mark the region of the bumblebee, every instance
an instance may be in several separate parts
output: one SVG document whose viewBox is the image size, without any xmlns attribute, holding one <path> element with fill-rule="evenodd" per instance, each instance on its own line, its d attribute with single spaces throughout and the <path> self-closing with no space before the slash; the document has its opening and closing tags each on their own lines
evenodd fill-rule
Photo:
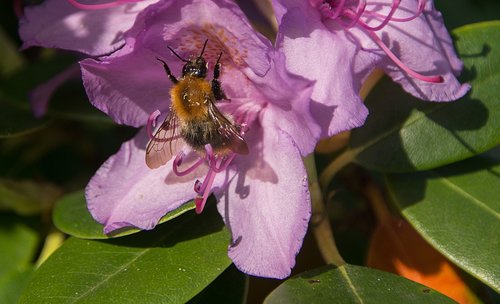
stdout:
<svg viewBox="0 0 500 304">
<path fill-rule="evenodd" d="M 172 48 L 168 47 L 175 56 L 185 63 L 182 69 L 182 76 L 178 79 L 172 75 L 171 71 L 166 62 L 158 58 L 155 58 L 161 62 L 167 76 L 174 86 L 170 89 L 171 102 L 170 111 L 166 118 L 147 145 L 146 152 L 146 164 L 153 169 L 165 164 L 187 144 L 196 151 L 204 153 L 206 144 L 210 144 L 214 153 L 218 155 L 224 155 L 232 153 L 248 154 L 248 147 L 241 135 L 241 126 L 236 124 L 229 118 L 224 116 L 215 105 L 217 101 L 224 99 L 228 100 L 222 88 L 219 79 L 221 67 L 220 59 L 222 52 L 218 56 L 213 73 L 213 78 L 210 82 L 206 80 L 208 72 L 208 65 L 203 56 L 208 40 L 206 40 L 199 56 L 187 60 L 178 55 Z"/>
</svg>

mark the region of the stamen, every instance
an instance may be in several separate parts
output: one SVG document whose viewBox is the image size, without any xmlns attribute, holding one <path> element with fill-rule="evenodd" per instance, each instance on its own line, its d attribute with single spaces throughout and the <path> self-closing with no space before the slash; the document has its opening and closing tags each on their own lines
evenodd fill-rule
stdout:
<svg viewBox="0 0 500 304">
<path fill-rule="evenodd" d="M 228 156 L 226 156 L 222 157 L 220 164 L 217 166 L 215 165 L 212 169 L 215 171 L 213 172 L 219 173 L 226 170 L 229 165 L 232 161 L 236 155 L 237 154 L 230 152 L 232 153 Z"/>
<path fill-rule="evenodd" d="M 199 158 L 197 162 L 192 165 L 185 170 L 180 172 L 179 167 L 181 166 L 183 159 L 185 155 L 182 151 L 180 151 L 174 160 L 173 165 L 173 172 L 178 176 L 184 176 L 192 172 L 200 165 L 204 162 L 204 158 Z"/>
<path fill-rule="evenodd" d="M 419 0 L 418 4 L 418 8 L 416 12 L 415 12 L 413 16 L 405 18 L 394 18 L 394 16 L 391 20 L 391 22 L 408 22 L 413 20 L 418 17 L 422 14 L 425 7 L 426 3 L 427 0 Z M 381 14 L 374 12 L 369 12 L 366 14 L 379 18 L 385 18 L 385 16 Z"/>
<path fill-rule="evenodd" d="M 342 11 L 344 7 L 346 0 L 340 0 L 340 2 L 335 9 L 331 18 L 334 19 L 338 18 L 338 17 Z M 329 5 L 331 5 L 330 3 Z"/>
<path fill-rule="evenodd" d="M 70 4 L 79 9 L 84 10 L 98 10 L 110 8 L 122 5 L 122 4 L 139 2 L 143 0 L 117 0 L 112 2 L 99 4 L 84 4 L 80 3 L 75 0 L 67 0 Z"/>
<path fill-rule="evenodd" d="M 360 0 L 356 9 L 356 13 L 354 17 L 353 19 L 352 17 L 351 23 L 347 24 L 343 24 L 344 27 L 349 28 L 353 27 L 358 21 L 361 17 L 364 12 L 365 12 L 366 6 L 366 1 L 364 0 Z"/>
<path fill-rule="evenodd" d="M 213 182 L 215 178 L 216 172 L 215 172 L 211 169 L 209 169 L 209 171 L 202 185 L 198 187 L 200 191 L 197 191 L 198 195 L 195 198 L 196 213 L 199 214 L 203 211 L 205 205 L 211 190 Z M 197 184 L 195 184 L 195 188 L 196 190 L 196 185 L 199 185 L 199 181 L 197 181 Z"/>
<path fill-rule="evenodd" d="M 394 0 L 392 3 L 390 12 L 389 13 L 385 18 L 378 26 L 374 27 L 372 27 L 367 24 L 359 19 L 357 20 L 360 25 L 366 29 L 370 31 L 377 31 L 385 27 L 391 20 L 394 14 L 398 8 L 401 0 Z M 348 11 L 347 11 L 350 15 L 352 13 Z"/>
<path fill-rule="evenodd" d="M 155 110 L 157 111 L 152 112 L 149 117 L 146 126 L 148 135 L 151 140 L 154 136 L 153 131 L 156 125 L 156 121 L 159 115 L 160 117 L 161 113 L 159 110 Z"/>
<path fill-rule="evenodd" d="M 433 83 L 442 83 L 444 80 L 442 76 L 425 76 L 414 71 L 407 66 L 394 54 L 388 48 L 374 32 L 369 31 L 369 33 L 372 38 L 379 46 L 389 57 L 392 61 L 408 74 L 420 80 Z"/>
<path fill-rule="evenodd" d="M 409 75 L 422 81 L 434 83 L 440 83 L 444 81 L 443 76 L 425 76 L 411 69 L 402 62 L 383 42 L 374 32 L 382 29 L 391 22 L 407 22 L 416 18 L 422 14 L 426 4 L 427 0 L 419 0 L 417 6 L 417 10 L 412 16 L 405 18 L 393 18 L 396 11 L 400 8 L 401 0 L 393 0 L 389 12 L 386 16 L 376 12 L 366 11 L 366 0 L 359 0 L 355 11 L 348 7 L 345 8 L 346 4 L 345 0 L 331 0 L 320 3 L 311 1 L 311 4 L 316 6 L 322 14 L 325 19 L 337 19 L 341 26 L 345 28 L 351 28 L 358 25 L 367 32 L 374 41 L 388 56 L 395 64 Z M 364 16 L 371 16 L 382 20 L 378 26 L 371 26 L 361 19 Z M 344 23 L 342 19 L 350 19 L 350 23 Z M 338 2 L 338 4 L 333 3 Z"/>
</svg>

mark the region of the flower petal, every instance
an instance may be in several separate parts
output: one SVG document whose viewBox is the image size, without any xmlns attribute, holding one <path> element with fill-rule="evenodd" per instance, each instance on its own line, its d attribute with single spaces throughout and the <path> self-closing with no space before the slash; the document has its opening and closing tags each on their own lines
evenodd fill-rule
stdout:
<svg viewBox="0 0 500 304">
<path fill-rule="evenodd" d="M 154 170 L 149 169 L 145 163 L 145 148 L 147 137 L 143 129 L 136 137 L 123 144 L 118 153 L 110 157 L 100 168 L 92 178 L 86 188 L 86 196 L 88 208 L 95 219 L 105 225 L 104 232 L 108 233 L 119 228 L 133 226 L 142 229 L 152 229 L 166 213 L 177 208 L 189 200 L 193 199 L 195 194 L 193 188 L 195 177 L 184 179 L 172 177 L 172 159 L 167 165 Z"/>
<path fill-rule="evenodd" d="M 313 82 L 289 73 L 286 69 L 285 64 L 285 57 L 282 52 L 278 51 L 270 53 L 271 61 L 271 67 L 268 73 L 263 77 L 259 77 L 247 72 L 247 76 L 251 79 L 259 92 L 271 103 L 265 111 L 268 121 L 273 123 L 272 129 L 281 129 L 291 136 L 293 140 L 298 147 L 302 155 L 307 155 L 313 151 L 321 133 L 320 127 L 315 122 L 310 111 L 310 98 L 313 87 Z"/>
<path fill-rule="evenodd" d="M 134 48 L 135 42 L 128 38 L 127 47 L 118 51 L 111 56 L 104 58 L 100 61 L 92 59 L 86 59 L 80 62 L 83 82 L 88 96 L 92 104 L 108 115 L 118 123 L 137 127 L 145 125 L 150 114 L 157 109 L 163 111 L 167 109 L 170 103 L 169 89 L 172 85 L 165 73 L 161 64 L 155 59 L 157 55 L 147 49 L 139 47 Z"/>
<path fill-rule="evenodd" d="M 219 199 L 218 209 L 232 235 L 232 243 L 229 248 L 229 256 L 240 270 L 251 275 L 275 278 L 284 278 L 288 276 L 295 263 L 295 257 L 301 247 L 310 216 L 310 198 L 306 173 L 298 149 L 294 144 L 290 136 L 281 130 L 272 130 L 272 122 L 267 122 L 265 128 L 260 130 L 261 134 L 255 134 L 255 129 L 252 129 L 253 136 L 262 136 L 263 140 L 257 147 L 253 144 L 250 154 L 237 160 L 239 174 L 233 179 L 228 182 L 228 186 L 223 193 L 214 192 Z M 250 142 L 260 141 L 249 139 Z"/>
<path fill-rule="evenodd" d="M 308 6 L 289 9 L 283 17 L 277 42 L 278 46 L 282 47 L 287 57 L 287 68 L 293 73 L 304 77 L 315 82 L 314 89 L 311 96 L 312 100 L 311 111 L 322 127 L 323 132 L 322 136 L 330 136 L 355 127 L 361 126 L 364 122 L 368 113 L 358 93 L 361 87 L 361 82 L 366 75 L 356 74 L 355 62 L 370 60 L 369 56 L 359 56 L 359 47 L 351 42 L 347 43 L 346 33 L 342 31 L 338 32 L 332 32 L 325 28 L 317 11 Z"/>
<path fill-rule="evenodd" d="M 190 2 L 177 1 L 170 5 L 165 5 L 144 17 L 147 30 L 142 36 L 144 46 L 162 55 L 177 60 L 166 47 L 171 47 L 183 57 L 189 57 L 201 51 L 204 41 L 208 39 L 208 43 L 204 55 L 208 62 L 215 62 L 220 52 L 224 54 L 222 62 L 231 58 L 232 63 L 240 67 L 249 67 L 259 75 L 265 74 L 269 68 L 269 60 L 266 53 L 271 47 L 270 41 L 254 30 L 241 10 L 233 1 L 223 0 L 206 1 L 202 0 L 194 0 Z"/>
<path fill-rule="evenodd" d="M 467 84 L 460 84 L 455 76 L 461 69 L 462 65 L 453 48 L 453 43 L 443 23 L 440 13 L 434 9 L 432 2 L 428 0 L 424 13 L 414 20 L 407 22 L 391 22 L 380 31 L 375 32 L 376 36 L 380 38 L 403 63 L 411 69 L 426 76 L 441 76 L 445 80 L 441 83 L 435 83 L 423 81 L 409 75 L 398 66 L 389 58 L 366 32 L 360 29 L 350 30 L 361 45 L 363 50 L 377 56 L 376 64 L 384 70 L 395 81 L 401 84 L 406 91 L 418 98 L 431 101 L 448 101 L 455 100 L 463 96 L 471 87 Z M 402 1 L 397 12 L 394 17 L 405 18 L 410 17 L 417 9 L 417 1 Z M 377 1 L 377 7 L 382 7 L 380 14 L 386 14 L 393 2 L 392 0 Z M 363 70 L 363 67 L 374 63 L 370 62 L 359 62 L 355 70 Z M 338 43 L 349 43 L 345 40 Z"/>
<path fill-rule="evenodd" d="M 110 53 L 121 47 L 124 43 L 123 35 L 133 24 L 138 13 L 148 6 L 159 0 L 147 0 L 125 4 L 111 8 L 99 10 L 81 10 L 73 6 L 64 0 L 48 0 L 39 5 L 27 7 L 24 16 L 20 21 L 20 36 L 24 42 L 23 49 L 32 46 L 39 46 L 79 51 L 94 56 L 98 56 Z M 89 1 L 89 3 L 96 4 L 109 2 L 109 0 Z"/>
</svg>

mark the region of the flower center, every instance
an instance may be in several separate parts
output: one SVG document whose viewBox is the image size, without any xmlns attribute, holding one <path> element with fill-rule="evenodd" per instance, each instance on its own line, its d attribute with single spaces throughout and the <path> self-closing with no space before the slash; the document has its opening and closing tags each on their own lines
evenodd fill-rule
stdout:
<svg viewBox="0 0 500 304">
<path fill-rule="evenodd" d="M 373 40 L 389 57 L 393 62 L 409 75 L 413 77 L 426 82 L 437 83 L 443 82 L 443 78 L 439 75 L 435 76 L 425 76 L 411 69 L 398 58 L 377 35 L 375 32 L 385 28 L 389 23 L 396 22 L 409 22 L 421 15 L 426 5 L 426 0 L 419 0 L 417 6 L 412 16 L 405 18 L 398 18 L 394 17 L 395 13 L 400 9 L 401 0 L 393 0 L 389 9 L 385 15 L 375 11 L 381 5 L 375 5 L 375 9 L 371 10 L 367 9 L 367 0 L 310 0 L 311 4 L 318 9 L 322 16 L 323 20 L 335 20 L 339 25 L 345 29 L 349 29 L 356 26 L 368 33 Z M 369 25 L 365 20 L 379 20 L 378 24 L 374 26 Z"/>
</svg>

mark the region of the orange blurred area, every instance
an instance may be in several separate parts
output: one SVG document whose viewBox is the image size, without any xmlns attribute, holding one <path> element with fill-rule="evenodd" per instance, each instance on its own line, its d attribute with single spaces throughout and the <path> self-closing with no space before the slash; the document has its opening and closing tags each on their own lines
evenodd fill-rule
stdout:
<svg viewBox="0 0 500 304">
<path fill-rule="evenodd" d="M 459 274 L 457 268 L 431 246 L 404 220 L 391 217 L 385 222 L 378 225 L 372 237 L 367 259 L 367 266 L 394 273 L 434 289 L 462 304 L 469 303 L 479 303 L 479 301 L 465 283 Z"/>
</svg>

